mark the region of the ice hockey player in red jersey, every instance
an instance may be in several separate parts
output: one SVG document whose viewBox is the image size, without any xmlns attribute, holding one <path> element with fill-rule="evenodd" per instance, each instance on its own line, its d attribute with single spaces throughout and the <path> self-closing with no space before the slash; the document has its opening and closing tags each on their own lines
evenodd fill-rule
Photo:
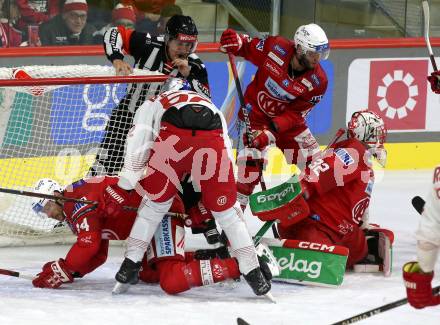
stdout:
<svg viewBox="0 0 440 325">
<path fill-rule="evenodd" d="M 33 210 L 42 216 L 46 216 L 67 223 L 77 237 L 77 240 L 70 249 L 65 258 L 49 262 L 44 265 L 41 271 L 33 281 L 34 286 L 44 288 L 57 288 L 64 283 L 71 283 L 75 278 L 84 276 L 102 265 L 107 259 L 109 240 L 123 240 L 128 237 L 136 216 L 136 210 L 122 210 L 119 214 L 110 216 L 103 210 L 110 208 L 105 206 L 106 196 L 118 196 L 109 186 L 117 184 L 118 178 L 106 176 L 77 181 L 63 190 L 55 181 L 48 179 L 41 179 L 36 186 L 36 192 L 47 194 L 61 195 L 68 198 L 79 198 L 83 200 L 98 201 L 98 205 L 40 199 L 35 200 L 32 205 Z M 230 279 L 235 279 L 240 277 L 237 261 L 233 258 L 204 260 L 195 260 L 192 254 L 185 254 L 184 248 L 185 236 L 184 226 L 182 218 L 166 215 L 161 222 L 147 253 L 143 260 L 143 268 L 140 274 L 140 280 L 151 283 L 159 283 L 166 293 L 175 294 L 188 290 L 192 287 L 207 285 Z M 176 196 L 169 211 L 181 214 L 185 212 L 180 196 Z M 124 205 L 135 207 L 139 206 L 141 198 L 135 191 L 131 191 L 130 199 L 124 201 Z"/>
<path fill-rule="evenodd" d="M 301 184 L 303 188 L 306 202 L 310 211 L 301 222 L 291 225 L 282 222 L 278 225 L 281 238 L 295 239 L 328 244 L 336 244 L 349 248 L 347 267 L 351 267 L 356 263 L 362 261 L 368 254 L 379 255 L 377 244 L 379 233 L 386 235 L 392 243 L 393 235 L 391 231 L 370 226 L 368 209 L 374 181 L 374 175 L 372 167 L 372 158 L 376 157 L 383 160 L 385 156 L 383 147 L 386 137 L 386 129 L 382 118 L 373 112 L 365 111 L 360 111 L 353 114 L 348 124 L 347 139 L 336 143 L 319 158 L 315 158 L 306 169 Z M 367 237 L 372 237 L 371 248 L 367 244 Z"/>
<path fill-rule="evenodd" d="M 409 304 L 418 309 L 430 306 L 440 305 L 440 295 L 432 295 L 432 288 L 431 283 L 434 277 L 434 268 L 438 255 L 440 244 L 440 164 L 434 170 L 431 187 L 427 198 L 424 205 L 418 228 L 416 232 L 417 244 L 417 261 L 413 261 L 406 263 L 403 267 L 403 277 Z"/>
<path fill-rule="evenodd" d="M 185 80 L 173 78 L 163 88 L 163 92 L 157 97 L 147 101 L 137 110 L 134 120 L 134 125 L 127 138 L 127 146 L 124 165 L 117 185 L 112 187 L 120 196 L 125 196 L 128 190 L 137 189 L 143 197 L 136 221 L 130 233 L 125 258 L 116 276 L 117 283 L 114 289 L 114 294 L 126 291 L 130 284 L 136 283 L 143 256 L 155 232 L 181 186 L 180 181 L 187 175 L 191 175 L 193 185 L 199 189 L 203 205 L 210 211 L 227 236 L 231 245 L 231 255 L 237 258 L 241 272 L 256 295 L 266 295 L 272 286 L 261 270 L 254 245 L 245 225 L 240 209 L 236 202 L 236 188 L 232 165 L 232 152 L 225 119 L 222 114 L 208 98 L 188 89 Z M 142 188 L 136 187 L 138 181 Z"/>
<path fill-rule="evenodd" d="M 248 147 L 264 150 L 267 146 L 275 144 L 282 150 L 288 163 L 304 166 L 307 160 L 313 155 L 319 152 L 319 145 L 307 126 L 305 119 L 307 115 L 322 98 L 327 88 L 327 76 L 319 62 L 326 59 L 329 54 L 329 43 L 324 31 L 317 24 L 309 24 L 298 27 L 293 42 L 280 36 L 271 36 L 262 39 L 256 38 L 251 39 L 246 35 L 241 35 L 230 29 L 224 30 L 220 42 L 222 51 L 243 57 L 258 67 L 254 78 L 247 88 L 244 95 L 246 108 L 249 112 L 250 125 L 254 136 L 252 143 L 245 143 Z M 239 172 L 238 181 L 238 199 L 243 207 L 247 205 L 248 197 L 259 182 L 259 177 L 252 176 L 258 174 L 264 161 L 239 156 L 238 163 L 246 165 L 245 170 Z M 242 111 L 238 116 L 243 120 Z"/>
</svg>

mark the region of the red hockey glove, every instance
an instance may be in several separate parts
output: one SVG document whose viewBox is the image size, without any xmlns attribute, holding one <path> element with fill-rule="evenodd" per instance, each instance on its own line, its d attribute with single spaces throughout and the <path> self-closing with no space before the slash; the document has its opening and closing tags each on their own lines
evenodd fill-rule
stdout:
<svg viewBox="0 0 440 325">
<path fill-rule="evenodd" d="M 220 47 L 220 51 L 224 52 L 225 53 L 231 53 L 235 54 L 239 51 L 242 46 L 242 40 L 239 34 L 235 31 L 231 29 L 227 29 L 222 33 L 220 41 L 221 46 Z"/>
<path fill-rule="evenodd" d="M 434 93 L 440 94 L 440 71 L 436 71 L 431 73 L 431 76 L 428 76 L 427 78 L 431 85 L 431 88 Z"/>
<path fill-rule="evenodd" d="M 205 208 L 205 207 L 201 201 L 200 200 L 197 204 L 189 209 L 188 212 L 189 217 L 185 219 L 185 225 L 188 227 L 201 228 L 205 228 L 207 224 L 205 223 L 214 218 L 211 212 Z"/>
<path fill-rule="evenodd" d="M 52 261 L 47 263 L 43 266 L 42 270 L 32 282 L 35 287 L 44 288 L 52 288 L 54 289 L 60 287 L 64 283 L 73 283 L 73 277 L 71 273 L 67 268 L 64 259 L 60 259 L 57 261 Z"/>
<path fill-rule="evenodd" d="M 259 149 L 257 150 L 262 150 L 267 147 L 267 146 L 275 143 L 276 141 L 276 136 L 272 132 L 267 129 L 263 129 L 265 130 L 256 130 L 252 132 L 253 138 L 252 143 L 249 143 L 247 134 L 246 133 L 243 135 L 243 139 L 244 143 L 247 147 L 254 148 Z"/>
<path fill-rule="evenodd" d="M 419 309 L 430 306 L 434 306 L 440 304 L 440 296 L 432 294 L 432 289 L 431 282 L 434 276 L 434 272 L 428 273 L 423 273 L 418 263 L 416 262 L 407 262 L 403 267 L 403 277 L 408 299 L 409 304 L 415 308 Z"/>
<path fill-rule="evenodd" d="M 121 188 L 116 184 L 114 185 L 108 185 L 105 189 L 103 195 L 103 205 L 101 208 L 110 218 L 116 217 L 122 213 L 123 213 L 123 206 L 127 205 L 130 199 L 130 192 L 127 191 Z"/>
</svg>

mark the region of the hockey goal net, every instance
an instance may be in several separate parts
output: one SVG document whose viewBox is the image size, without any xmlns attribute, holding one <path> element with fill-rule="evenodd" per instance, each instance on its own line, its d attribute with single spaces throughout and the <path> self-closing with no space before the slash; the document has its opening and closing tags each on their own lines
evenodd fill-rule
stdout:
<svg viewBox="0 0 440 325">
<path fill-rule="evenodd" d="M 156 94 L 166 77 L 161 73 L 137 70 L 129 77 L 115 77 L 114 68 L 106 66 L 74 65 L 76 66 L 32 66 L 12 68 L 0 68 L 0 188 L 32 191 L 37 181 L 42 178 L 54 179 L 62 185 L 67 185 L 84 177 L 92 166 L 105 133 L 106 126 L 114 109 L 125 109 L 133 111 L 134 107 L 124 107 L 125 101 L 120 100 L 129 93 L 134 93 L 136 89 L 143 89 L 143 98 L 147 98 Z M 32 198 L 24 196 L 0 193 L 0 246 L 53 243 L 67 241 L 72 232 L 63 224 L 40 216 L 31 210 Z M 118 137 L 116 129 L 113 136 Z"/>
</svg>

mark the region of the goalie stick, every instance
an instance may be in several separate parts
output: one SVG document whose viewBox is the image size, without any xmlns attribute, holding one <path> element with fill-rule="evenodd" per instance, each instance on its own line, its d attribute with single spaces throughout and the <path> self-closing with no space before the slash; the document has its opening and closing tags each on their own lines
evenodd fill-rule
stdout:
<svg viewBox="0 0 440 325">
<path fill-rule="evenodd" d="M 337 322 L 330 325 L 340 325 L 351 324 L 365 319 L 381 313 L 408 303 L 408 299 L 404 298 L 384 305 L 370 310 L 356 315 L 346 319 Z M 434 296 L 440 292 L 440 286 L 436 286 L 438 287 L 433 288 L 432 292 Z"/>
<path fill-rule="evenodd" d="M 423 10 L 424 24 L 424 36 L 425 40 L 428 50 L 431 63 L 434 70 L 434 71 L 438 71 L 438 69 L 435 60 L 430 42 L 429 35 L 430 17 L 430 13 L 428 0 L 423 0 L 422 3 Z"/>
<path fill-rule="evenodd" d="M 15 271 L 4 269 L 0 269 L 0 275 L 10 276 L 12 277 L 16 277 L 28 280 L 33 280 L 34 278 L 34 276 L 33 275 L 25 274 Z"/>
</svg>

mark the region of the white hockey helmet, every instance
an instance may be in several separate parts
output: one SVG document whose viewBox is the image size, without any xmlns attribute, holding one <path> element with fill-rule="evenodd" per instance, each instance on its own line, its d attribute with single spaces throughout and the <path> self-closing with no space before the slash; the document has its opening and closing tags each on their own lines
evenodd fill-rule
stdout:
<svg viewBox="0 0 440 325">
<path fill-rule="evenodd" d="M 48 194 L 53 195 L 54 191 L 63 192 L 63 187 L 55 181 L 51 179 L 47 178 L 43 178 L 38 181 L 34 187 L 34 192 L 44 194 Z M 47 217 L 47 215 L 41 211 L 50 199 L 44 198 L 33 198 L 31 205 L 33 211 L 37 214 L 42 217 Z"/>
<path fill-rule="evenodd" d="M 365 110 L 359 111 L 353 113 L 347 127 L 347 138 L 355 138 L 367 145 L 374 152 L 372 152 L 382 166 L 385 166 L 386 160 L 386 152 L 384 145 L 387 135 L 387 130 L 384 122 L 382 118 L 374 112 Z"/>
<path fill-rule="evenodd" d="M 304 54 L 305 56 L 308 52 L 312 53 L 316 53 L 320 54 L 320 60 L 325 60 L 329 57 L 330 48 L 328 39 L 323 29 L 317 24 L 311 23 L 312 24 L 303 25 L 298 28 L 295 33 L 294 38 L 294 42 L 297 49 L 300 55 Z M 299 44 L 300 48 L 297 48 Z"/>
<path fill-rule="evenodd" d="M 184 79 L 176 77 L 169 77 L 164 83 L 161 88 L 161 93 L 173 90 L 173 91 L 184 90 L 191 90 L 191 87 L 188 81 Z"/>
</svg>

